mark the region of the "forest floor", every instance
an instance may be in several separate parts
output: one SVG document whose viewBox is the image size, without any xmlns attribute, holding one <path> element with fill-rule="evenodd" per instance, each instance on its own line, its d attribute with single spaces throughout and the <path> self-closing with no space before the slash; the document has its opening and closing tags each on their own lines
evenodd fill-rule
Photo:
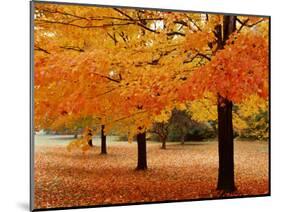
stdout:
<svg viewBox="0 0 281 212">
<path fill-rule="evenodd" d="M 223 194 L 216 190 L 218 163 L 217 142 L 193 142 L 182 145 L 175 143 L 167 143 L 167 150 L 162 150 L 159 143 L 148 141 L 147 149 L 148 171 L 136 171 L 137 155 L 137 147 L 135 142 L 130 144 L 126 142 L 112 142 L 108 144 L 108 155 L 100 155 L 100 147 L 96 146 L 84 155 L 80 150 L 69 152 L 64 145 L 39 145 L 35 147 L 35 208 L 75 207 L 80 206 L 133 203 L 140 202 L 184 200 L 203 198 L 216 198 L 228 196 L 255 195 L 269 194 L 268 181 L 268 142 L 235 141 L 235 178 L 237 191 L 230 194 Z"/>
</svg>

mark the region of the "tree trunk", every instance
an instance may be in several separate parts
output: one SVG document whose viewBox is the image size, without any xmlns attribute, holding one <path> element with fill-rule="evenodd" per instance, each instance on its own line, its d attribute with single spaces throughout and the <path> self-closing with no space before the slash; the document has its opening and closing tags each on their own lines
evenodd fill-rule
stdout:
<svg viewBox="0 0 281 212">
<path fill-rule="evenodd" d="M 78 137 L 78 133 L 75 133 L 74 135 L 74 139 L 77 139 Z"/>
<path fill-rule="evenodd" d="M 106 135 L 104 134 L 104 130 L 105 126 L 103 125 L 101 125 L 101 154 L 107 154 L 106 141 Z"/>
<path fill-rule="evenodd" d="M 219 163 L 219 171 L 217 189 L 226 191 L 231 192 L 235 190 L 234 175 L 234 155 L 233 134 L 232 111 L 232 102 L 221 96 L 219 96 L 218 99 L 218 141 Z"/>
<path fill-rule="evenodd" d="M 219 163 L 219 168 L 217 188 L 218 190 L 222 190 L 226 192 L 231 192 L 236 190 L 234 179 L 234 155 L 233 134 L 232 111 L 232 101 L 225 98 L 218 94 L 218 100 L 217 104 L 218 114 L 218 141 Z M 236 16 L 232 16 L 224 15 L 223 22 L 223 31 L 221 25 L 216 26 L 216 30 L 218 49 L 223 49 L 225 44 L 229 37 L 236 29 L 235 22 L 236 24 Z"/>
<path fill-rule="evenodd" d="M 93 147 L 92 140 L 93 139 L 89 139 L 88 141 L 88 145 L 92 147 Z"/>
<path fill-rule="evenodd" d="M 93 147 L 92 138 L 92 132 L 90 131 L 88 131 L 89 140 L 88 141 L 88 145 L 92 147 Z"/>
<path fill-rule="evenodd" d="M 182 135 L 181 138 L 181 144 L 184 145 L 185 139 L 185 135 Z"/>
<path fill-rule="evenodd" d="M 160 141 L 162 142 L 162 147 L 160 148 L 165 149 L 166 149 L 166 138 L 160 137 Z"/>
<path fill-rule="evenodd" d="M 138 155 L 138 161 L 137 168 L 135 169 L 140 170 L 145 170 L 147 169 L 147 165 L 146 148 L 146 133 L 144 132 L 145 133 L 141 133 L 137 134 L 137 139 Z"/>
</svg>

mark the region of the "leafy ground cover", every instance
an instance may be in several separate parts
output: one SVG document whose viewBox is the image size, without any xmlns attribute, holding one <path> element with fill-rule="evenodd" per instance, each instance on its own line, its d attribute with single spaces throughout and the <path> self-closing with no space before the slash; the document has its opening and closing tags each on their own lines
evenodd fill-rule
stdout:
<svg viewBox="0 0 281 212">
<path fill-rule="evenodd" d="M 218 161 L 217 142 L 196 142 L 183 145 L 168 142 L 166 150 L 162 150 L 159 143 L 148 142 L 148 171 L 136 171 L 137 147 L 135 143 L 129 144 L 125 142 L 111 142 L 108 146 L 108 155 L 100 155 L 100 147 L 95 146 L 88 152 L 84 154 L 77 149 L 69 153 L 64 145 L 42 145 L 36 146 L 35 157 L 35 208 L 45 208 L 83 206 L 92 205 L 116 204 L 155 201 L 180 200 L 233 196 L 267 194 L 269 190 L 268 183 L 268 142 L 235 141 L 235 178 L 237 190 L 233 193 L 227 194 L 216 191 Z"/>
</svg>

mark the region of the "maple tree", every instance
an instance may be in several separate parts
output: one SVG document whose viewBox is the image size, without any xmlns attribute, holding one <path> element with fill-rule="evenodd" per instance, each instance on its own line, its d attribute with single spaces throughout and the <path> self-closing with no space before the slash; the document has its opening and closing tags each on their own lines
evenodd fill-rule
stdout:
<svg viewBox="0 0 281 212">
<path fill-rule="evenodd" d="M 233 101 L 239 103 L 249 95 L 253 94 L 257 94 L 266 99 L 268 98 L 268 42 L 267 35 L 259 34 L 256 29 L 246 34 L 238 34 L 250 19 L 246 19 L 244 22 L 240 21 L 241 25 L 237 32 L 236 29 L 236 21 L 239 20 L 236 16 L 228 16 L 224 15 L 221 22 L 215 25 L 214 32 L 216 39 L 216 46 L 210 62 L 200 68 L 188 79 L 189 83 L 184 84 L 181 97 L 189 99 L 193 99 L 197 96 L 202 96 L 206 91 L 214 93 L 217 97 L 218 123 L 219 157 L 219 171 L 218 184 L 217 188 L 227 191 L 235 191 L 234 174 L 233 134 L 232 110 Z M 185 90 L 194 91 L 189 93 Z M 259 23 L 262 19 L 252 25 Z"/>
<path fill-rule="evenodd" d="M 67 122 L 70 118 L 79 119 L 86 117 L 91 117 L 96 125 L 100 126 L 102 146 L 101 152 L 106 153 L 106 136 L 112 129 L 118 129 L 120 133 L 127 133 L 130 141 L 136 134 L 138 147 L 138 162 L 137 169 L 143 170 L 147 169 L 146 145 L 146 132 L 153 127 L 154 122 L 165 123 L 173 109 L 188 101 L 196 101 L 211 93 L 217 104 L 219 152 L 219 175 L 217 188 L 227 191 L 235 191 L 234 174 L 232 110 L 233 102 L 242 103 L 249 95 L 256 94 L 265 99 L 268 98 L 268 18 L 177 12 L 165 12 L 135 9 L 105 8 L 35 3 L 35 36 L 34 40 L 35 60 L 35 125 L 37 129 L 50 128 L 54 122 L 59 123 Z M 76 144 L 86 150 L 85 140 L 78 140 Z"/>
<path fill-rule="evenodd" d="M 156 134 L 157 134 L 159 138 L 159 140 L 162 144 L 161 148 L 164 149 L 166 149 L 166 142 L 168 138 L 169 128 L 169 123 L 161 122 L 158 122 L 154 123 L 154 124 L 152 128 L 153 129 L 149 131 Z"/>
<path fill-rule="evenodd" d="M 59 5 L 43 5 L 38 4 L 35 22 L 39 32 L 35 40 L 35 50 L 44 54 L 43 59 L 39 59 L 35 66 L 42 71 L 40 73 L 44 72 L 44 76 L 35 75 L 39 82 L 41 77 L 47 87 L 46 92 L 52 92 L 47 82 L 57 88 L 55 81 L 61 81 L 62 74 L 65 80 L 70 80 L 61 88 L 68 91 L 65 96 L 60 95 L 56 100 L 59 101 L 63 99 L 61 112 L 65 115 L 69 113 L 64 109 L 71 104 L 71 113 L 75 113 L 79 116 L 85 112 L 81 112 L 81 107 L 86 108 L 93 108 L 92 104 L 101 106 L 94 111 L 92 109 L 91 113 L 98 117 L 100 117 L 96 114 L 101 114 L 101 119 L 110 119 L 110 123 L 114 123 L 112 115 L 118 120 L 123 119 L 124 114 L 131 119 L 131 121 L 125 120 L 125 123 L 129 123 L 136 127 L 129 127 L 130 134 L 141 134 L 138 138 L 143 141 L 138 142 L 140 146 L 140 155 L 145 155 L 138 159 L 146 160 L 145 138 L 144 134 L 147 128 L 151 126 L 154 115 L 158 115 L 163 108 L 168 106 L 167 99 L 174 99 L 171 87 L 173 83 L 167 89 L 164 81 L 168 82 L 172 77 L 176 78 L 175 73 L 167 72 L 170 67 L 169 60 L 163 60 L 163 64 L 158 64 L 160 59 L 175 50 L 174 41 L 166 42 L 166 37 L 159 35 L 157 44 L 151 45 L 143 40 L 148 40 L 155 39 L 155 35 L 147 34 L 144 30 L 157 34 L 161 34 L 139 22 L 147 20 L 154 21 L 162 18 L 151 18 L 150 11 L 145 19 L 138 17 L 137 21 L 130 16 L 140 16 L 143 11 L 112 9 L 114 10 L 102 9 L 93 9 L 84 8 L 79 11 L 79 15 L 74 15 L 68 12 L 79 9 L 74 7 L 62 7 Z M 111 102 L 101 102 L 100 98 L 95 101 L 83 98 L 88 95 L 90 96 L 99 91 L 112 85 L 111 89 L 120 90 L 119 95 L 112 95 L 109 98 L 106 90 L 107 97 L 105 101 L 111 100 Z M 123 24 L 119 23 L 115 23 L 107 24 L 108 20 L 112 20 L 124 21 L 124 16 L 136 25 L 132 30 L 132 27 L 122 28 L 126 33 L 118 31 Z M 103 24 L 98 26 L 90 26 L 88 22 L 93 20 L 82 18 L 85 13 L 89 16 L 93 15 L 102 17 Z M 118 33 L 123 43 L 107 31 L 102 28 L 114 27 L 117 25 L 120 27 L 113 32 L 114 35 Z M 87 49 L 75 46 L 64 45 L 68 42 L 87 43 Z M 80 39 L 69 37 L 69 30 L 74 31 L 80 36 Z M 93 80 L 99 80 L 99 84 L 92 89 L 88 89 Z M 130 54 L 136 54 L 139 56 L 133 60 L 124 60 L 124 57 L 128 59 Z M 48 65 L 44 64 L 45 54 L 51 54 L 56 56 L 49 56 Z M 113 103 L 116 106 L 115 100 L 119 102 L 119 107 L 115 107 L 120 111 L 107 106 Z M 100 38 L 93 43 L 88 40 L 89 36 L 93 36 Z M 50 44 L 46 45 L 40 41 L 49 37 Z M 79 25 L 72 23 L 73 16 L 79 19 Z M 45 72 L 59 76 L 48 79 Z M 70 86 L 73 82 L 79 84 L 79 89 Z M 86 30 L 82 32 L 81 29 L 95 28 L 94 35 L 92 31 Z M 127 102 L 120 103 L 120 95 L 125 98 Z M 65 57 L 72 61 L 70 65 L 65 63 Z M 58 106 L 55 104 L 48 107 L 54 112 L 51 108 Z M 104 107 L 108 107 L 107 112 L 103 111 Z M 130 34 L 130 43 L 126 40 Z M 96 49 L 98 42 L 101 48 Z M 50 98 L 42 101 L 53 101 Z M 46 108 L 39 106 L 44 112 Z M 59 69 L 64 73 L 55 72 Z M 70 68 L 78 71 L 68 71 Z M 139 41 L 138 36 L 144 37 Z M 171 36 L 167 31 L 166 36 Z M 52 42 L 55 37 L 57 42 Z M 165 14 L 170 18 L 171 14 Z M 124 24 L 126 27 L 132 24 Z M 93 73 L 93 69 L 99 70 Z M 104 40 L 104 35 L 108 38 Z M 131 51 L 126 50 L 131 47 Z M 69 50 L 73 51 L 71 53 L 67 52 Z M 155 80 L 150 80 L 152 76 Z M 143 165 L 144 170 L 147 165 Z M 157 71 L 157 77 L 154 76 Z M 71 92 L 71 98 L 68 96 Z M 92 18 L 95 22 L 96 18 Z M 42 86 L 39 90 L 43 90 Z M 90 94 L 86 91 L 90 90 Z"/>
</svg>

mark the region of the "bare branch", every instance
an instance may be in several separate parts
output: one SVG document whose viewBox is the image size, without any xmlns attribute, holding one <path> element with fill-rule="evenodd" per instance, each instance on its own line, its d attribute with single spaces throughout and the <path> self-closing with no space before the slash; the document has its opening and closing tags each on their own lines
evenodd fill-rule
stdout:
<svg viewBox="0 0 281 212">
<path fill-rule="evenodd" d="M 115 79 L 108 77 L 110 76 L 103 75 L 99 73 L 95 72 L 90 72 L 96 75 L 109 80 L 117 83 L 120 83 L 120 80 Z"/>
<path fill-rule="evenodd" d="M 80 16 L 79 16 L 65 12 L 63 12 L 56 10 L 52 10 L 54 11 L 47 9 L 38 9 L 39 12 L 48 13 L 55 14 L 59 14 L 67 16 L 74 17 L 79 19 L 83 19 L 88 20 L 87 18 Z"/>
<path fill-rule="evenodd" d="M 151 32 L 153 32 L 159 34 L 159 32 L 155 30 L 151 29 L 143 24 L 138 22 L 138 21 L 142 21 L 140 20 L 138 20 L 134 19 L 130 16 L 121 10 L 117 8 L 114 8 L 114 10 L 126 17 L 130 20 L 132 21 L 137 25 Z"/>
<path fill-rule="evenodd" d="M 34 50 L 41 51 L 47 54 L 52 54 L 50 52 L 45 49 L 42 48 L 38 46 L 34 46 Z"/>
<path fill-rule="evenodd" d="M 188 25 L 185 21 L 181 20 L 174 21 L 175 24 L 180 24 L 184 26 L 188 27 Z"/>
<path fill-rule="evenodd" d="M 113 40 L 115 45 L 116 45 L 118 41 L 117 40 L 114 32 L 112 36 L 108 31 L 107 34 L 112 40 Z"/>
<path fill-rule="evenodd" d="M 126 43 L 128 39 L 128 35 L 127 37 L 124 32 L 119 33 L 121 32 L 118 33 L 121 38 L 122 38 L 125 43 Z"/>
<path fill-rule="evenodd" d="M 249 20 L 249 18 L 248 18 L 243 22 L 237 18 L 236 20 L 241 24 L 241 25 L 237 31 L 238 34 L 247 23 Z"/>
<path fill-rule="evenodd" d="M 175 32 L 170 32 L 166 34 L 169 36 L 175 36 L 173 35 L 185 36 L 185 34 L 181 32 L 173 31 Z"/>
<path fill-rule="evenodd" d="M 101 21 L 105 19 L 111 19 L 115 20 L 126 21 L 131 20 L 127 18 L 122 18 L 118 17 L 108 16 L 86 17 L 76 15 L 71 13 L 59 11 L 60 10 L 54 10 L 54 11 L 47 9 L 39 9 L 38 11 L 42 12 L 55 14 L 59 14 L 63 15 L 78 18 L 74 20 L 82 20 L 80 19 L 89 20 L 94 20 Z M 136 21 L 147 20 L 163 20 L 163 18 L 144 18 L 140 20 L 136 20 Z"/>
<path fill-rule="evenodd" d="M 76 24 L 65 22 L 56 21 L 46 20 L 39 20 L 41 21 L 37 20 L 39 21 L 35 21 L 40 24 L 40 23 L 55 24 L 65 25 L 81 28 L 87 29 L 94 28 L 103 28 L 117 26 L 122 26 L 127 25 L 134 24 L 133 22 L 121 23 L 115 23 L 99 25 L 94 25 L 84 26 Z"/>
<path fill-rule="evenodd" d="M 241 25 L 237 32 L 240 32 L 244 26 L 250 28 L 264 21 L 264 19 L 262 18 L 256 22 L 251 24 L 248 24 L 249 20 L 249 18 L 244 21 L 242 21 L 238 18 L 235 19 L 241 24 Z"/>
<path fill-rule="evenodd" d="M 95 96 L 93 97 L 95 98 L 105 95 L 117 89 L 117 87 L 115 88 L 113 88 L 103 93 L 99 94 L 98 94 Z"/>
<path fill-rule="evenodd" d="M 190 60 L 186 60 L 182 63 L 189 63 L 195 61 L 193 60 L 199 57 L 203 58 L 209 61 L 212 59 L 206 55 L 202 53 L 199 52 L 193 56 Z"/>
<path fill-rule="evenodd" d="M 84 49 L 79 48 L 81 47 L 69 46 L 63 46 L 59 47 L 61 48 L 69 50 L 72 50 L 80 52 L 84 52 Z"/>
<path fill-rule="evenodd" d="M 202 31 L 202 30 L 194 20 L 188 16 L 186 16 L 191 23 L 200 31 Z"/>
</svg>

